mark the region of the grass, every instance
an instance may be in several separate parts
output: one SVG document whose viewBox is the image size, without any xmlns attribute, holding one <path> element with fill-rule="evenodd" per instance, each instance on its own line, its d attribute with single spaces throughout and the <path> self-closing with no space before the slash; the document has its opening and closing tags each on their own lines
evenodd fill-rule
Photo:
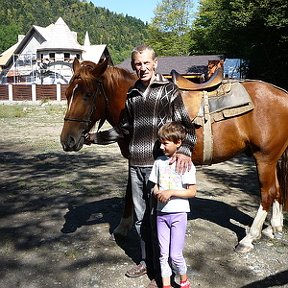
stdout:
<svg viewBox="0 0 288 288">
<path fill-rule="evenodd" d="M 22 104 L 5 105 L 7 104 L 0 105 L 0 118 L 20 118 L 27 117 L 30 115 L 35 115 L 35 112 L 43 111 L 43 110 L 49 115 L 64 115 L 66 110 L 66 105 L 63 105 L 63 103 L 58 103 L 46 101 L 39 104 Z"/>
<path fill-rule="evenodd" d="M 19 105 L 1 105 L 0 108 L 0 118 L 19 118 L 24 117 L 27 115 L 28 111 L 29 110 L 27 106 Z"/>
<path fill-rule="evenodd" d="M 44 108 L 45 108 L 45 112 L 49 115 L 53 115 L 58 114 L 56 115 L 62 114 L 64 116 L 66 109 L 66 105 L 61 104 L 57 104 L 49 102 L 45 103 L 47 104 L 43 104 Z"/>
</svg>

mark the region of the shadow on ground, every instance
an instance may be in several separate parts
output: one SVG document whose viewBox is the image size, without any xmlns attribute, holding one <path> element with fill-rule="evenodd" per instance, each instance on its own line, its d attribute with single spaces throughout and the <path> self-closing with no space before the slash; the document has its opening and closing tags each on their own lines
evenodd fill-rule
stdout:
<svg viewBox="0 0 288 288">
<path fill-rule="evenodd" d="M 279 272 L 269 276 L 263 279 L 249 284 L 241 287 L 242 288 L 259 288 L 278 287 L 285 287 L 282 285 L 288 284 L 288 270 L 284 270 L 286 271 Z"/>
<path fill-rule="evenodd" d="M 48 287 L 68 281 L 63 287 L 108 287 L 103 284 L 108 276 L 104 272 L 115 273 L 113 277 L 122 276 L 126 266 L 120 266 L 129 259 L 136 263 L 139 258 L 138 244 L 134 229 L 131 230 L 126 238 L 116 242 L 109 240 L 109 236 L 120 221 L 124 204 L 124 194 L 126 186 L 126 163 L 122 161 L 121 156 L 108 153 L 96 153 L 92 149 L 69 154 L 62 152 L 37 153 L 34 149 L 20 151 L 15 144 L 1 144 L 0 155 L 1 162 L 0 207 L 1 263 L 3 268 L 0 273 L 0 284 L 9 287 L 28 287 L 26 280 L 38 279 L 34 287 Z M 215 189 L 199 188 L 202 195 L 190 200 L 192 212 L 188 215 L 191 222 L 201 220 L 208 222 L 208 227 L 203 227 L 203 233 L 212 239 L 209 223 L 230 231 L 240 240 L 245 234 L 244 226 L 250 225 L 253 220 L 247 211 L 256 211 L 259 199 L 256 173 L 252 162 L 244 156 L 230 160 L 225 165 L 226 169 L 201 168 L 201 172 Z M 229 274 L 238 279 L 244 273 L 248 274 L 248 268 L 234 272 L 234 262 L 220 263 L 207 260 L 211 243 L 203 241 L 203 248 L 187 254 L 188 259 L 203 259 L 195 264 L 195 269 L 203 272 L 207 268 L 214 269 L 216 264 L 218 271 Z M 267 287 L 286 282 L 287 270 L 286 270 L 242 287 Z M 243 194 L 237 206 L 212 198 L 225 195 L 229 199 L 234 191 L 239 191 Z M 218 251 L 217 259 L 232 249 L 224 245 L 225 251 Z M 76 278 L 84 282 L 75 284 Z M 124 281 L 115 278 L 113 283 Z M 212 278 L 206 281 L 214 282 Z M 224 273 L 221 277 L 226 278 Z"/>
</svg>

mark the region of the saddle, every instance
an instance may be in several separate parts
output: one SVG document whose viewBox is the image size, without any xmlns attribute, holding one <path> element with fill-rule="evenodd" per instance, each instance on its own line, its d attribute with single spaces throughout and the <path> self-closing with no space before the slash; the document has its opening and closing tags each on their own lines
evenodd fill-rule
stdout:
<svg viewBox="0 0 288 288">
<path fill-rule="evenodd" d="M 254 107 L 249 94 L 244 87 L 239 81 L 231 79 L 223 79 L 223 69 L 219 67 L 208 81 L 199 84 L 190 81 L 174 70 L 171 71 L 172 81 L 177 85 L 181 92 L 182 98 L 189 115 L 195 124 L 202 126 L 208 114 L 210 115 L 212 122 L 222 120 L 242 114 L 253 109 Z"/>
<path fill-rule="evenodd" d="M 223 68 L 218 68 L 209 80 L 200 84 L 192 82 L 188 80 L 182 76 L 177 72 L 174 70 L 171 71 L 172 81 L 177 85 L 179 89 L 191 91 L 199 91 L 206 90 L 215 89 L 222 83 L 223 77 Z"/>
<path fill-rule="evenodd" d="M 171 71 L 172 81 L 177 85 L 181 92 L 182 100 L 192 122 L 196 125 L 203 127 L 202 131 L 203 143 L 203 164 L 211 165 L 213 154 L 213 132 L 212 125 L 213 123 L 237 116 L 248 112 L 252 110 L 254 106 L 249 94 L 241 83 L 237 80 L 223 79 L 223 69 L 219 67 L 208 81 L 200 84 L 194 83 L 186 79 L 174 70 Z"/>
</svg>

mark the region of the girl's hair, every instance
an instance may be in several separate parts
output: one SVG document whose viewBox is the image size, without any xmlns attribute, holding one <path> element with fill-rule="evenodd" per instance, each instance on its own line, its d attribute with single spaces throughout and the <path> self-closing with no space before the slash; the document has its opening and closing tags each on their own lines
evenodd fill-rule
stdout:
<svg viewBox="0 0 288 288">
<path fill-rule="evenodd" d="M 187 133 L 185 128 L 181 123 L 177 122 L 170 122 L 165 124 L 159 129 L 158 133 L 158 137 L 160 141 L 166 141 L 164 140 L 172 141 L 175 143 L 179 142 L 179 140 L 183 141 Z"/>
</svg>

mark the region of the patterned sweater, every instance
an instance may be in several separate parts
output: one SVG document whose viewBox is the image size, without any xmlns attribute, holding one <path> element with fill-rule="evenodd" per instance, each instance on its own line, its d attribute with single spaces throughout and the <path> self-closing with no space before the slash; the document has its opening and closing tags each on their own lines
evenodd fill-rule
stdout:
<svg viewBox="0 0 288 288">
<path fill-rule="evenodd" d="M 125 106 L 125 112 L 119 127 L 128 127 L 130 140 L 129 149 L 129 160 L 131 166 L 152 166 L 156 158 L 162 154 L 159 141 L 157 141 L 157 132 L 160 127 L 167 122 L 172 121 L 179 121 L 184 125 L 188 133 L 177 153 L 181 153 L 190 156 L 196 141 L 195 129 L 184 106 L 180 93 L 176 85 L 166 79 L 160 74 L 156 74 L 156 78 L 146 89 L 143 94 L 140 89 L 142 83 L 138 80 L 133 87 L 129 90 Z"/>
</svg>

